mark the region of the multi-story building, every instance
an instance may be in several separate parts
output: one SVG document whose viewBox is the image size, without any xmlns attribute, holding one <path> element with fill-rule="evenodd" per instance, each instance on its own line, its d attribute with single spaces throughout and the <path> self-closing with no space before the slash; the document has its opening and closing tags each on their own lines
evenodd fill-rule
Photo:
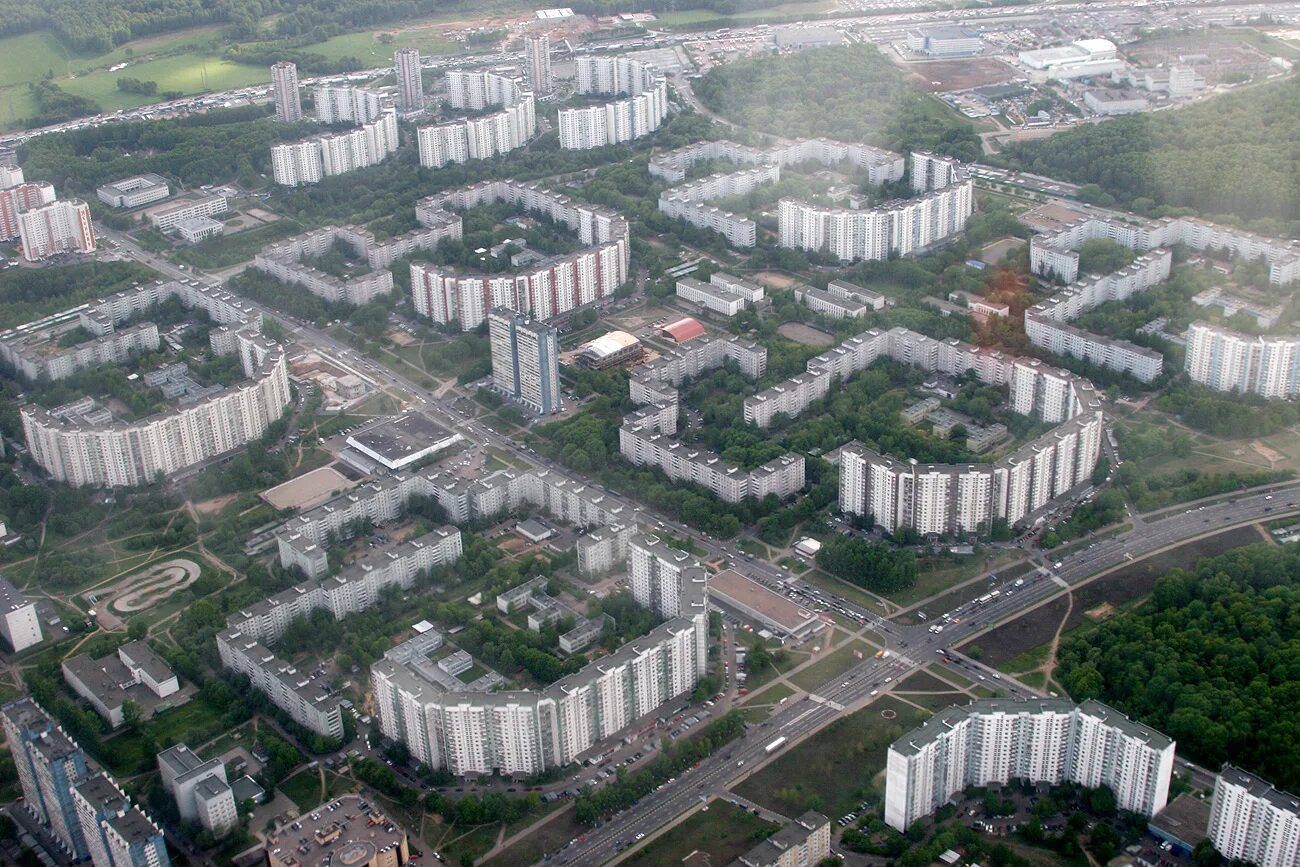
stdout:
<svg viewBox="0 0 1300 867">
<path fill-rule="evenodd" d="M 89 774 L 85 754 L 33 699 L 23 698 L 0 707 L 0 717 L 24 797 L 22 806 L 35 820 L 48 829 L 65 853 L 75 861 L 87 857 L 88 851 L 74 803 L 73 788 Z"/>
<path fill-rule="evenodd" d="M 561 148 L 583 150 L 630 141 L 648 134 L 659 128 L 668 113 L 667 79 L 649 64 L 626 57 L 601 57 L 581 56 L 575 62 L 578 94 L 626 94 L 628 98 L 593 107 L 564 109 L 558 113 Z"/>
<path fill-rule="evenodd" d="M 196 822 L 219 837 L 238 823 L 237 809 L 233 792 L 228 784 L 224 762 L 218 759 L 203 760 L 182 743 L 171 747 L 156 756 L 163 785 L 176 801 L 182 820 Z"/>
<path fill-rule="evenodd" d="M 312 89 L 317 121 L 328 124 L 343 123 L 365 124 L 379 119 L 388 104 L 388 99 L 379 92 L 361 87 L 338 85 L 321 84 Z"/>
<path fill-rule="evenodd" d="M 936 714 L 931 720 L 898 739 L 889 749 L 887 762 L 885 822 L 901 832 L 937 809 L 965 787 L 1007 783 L 1016 779 L 1053 785 L 1069 781 L 1091 788 L 1107 786 L 1115 793 L 1118 808 L 1151 817 L 1166 805 L 1175 752 L 1174 742 L 1161 733 L 1133 721 L 1093 699 L 1077 705 L 1065 699 L 981 699 L 963 707 L 951 707 Z"/>
<path fill-rule="evenodd" d="M 404 742 L 421 763 L 467 776 L 496 772 L 511 775 L 528 775 L 568 764 L 660 707 L 694 689 L 707 666 L 707 580 L 705 570 L 694 564 L 683 568 L 676 615 L 657 628 L 541 690 L 490 692 L 449 677 L 438 665 L 429 663 L 430 655 L 442 645 L 437 632 L 419 636 L 389 651 L 371 670 L 372 689 L 381 731 L 390 738 Z"/>
<path fill-rule="evenodd" d="M 814 312 L 834 319 L 853 318 L 861 318 L 866 315 L 868 309 L 866 304 L 848 297 L 802 284 L 797 284 L 794 289 L 795 299 Z"/>
<path fill-rule="evenodd" d="M 482 117 L 464 118 L 448 123 L 418 128 L 417 134 L 420 162 L 422 166 L 438 168 L 448 164 L 490 158 L 523 147 L 536 133 L 536 116 L 535 101 L 532 92 L 519 90 L 508 78 L 514 94 L 502 100 L 506 107 L 502 111 Z"/>
<path fill-rule="evenodd" d="M 833 280 L 828 283 L 826 291 L 832 296 L 839 299 L 855 301 L 864 305 L 872 311 L 879 312 L 891 304 L 890 299 L 881 292 L 863 287 L 845 280 Z"/>
<path fill-rule="evenodd" d="M 382 162 L 397 149 L 399 141 L 396 113 L 392 108 L 384 108 L 374 120 L 360 123 L 358 128 L 344 132 L 319 136 L 301 141 L 274 145 L 271 150 L 273 180 L 277 183 L 288 187 L 320 182 L 322 178 L 346 173 Z"/>
<path fill-rule="evenodd" d="M 56 201 L 55 189 L 49 183 L 20 183 L 13 186 L 0 189 L 0 240 L 11 240 L 20 236 L 20 226 L 19 215 L 25 211 L 36 209 Z M 15 170 L 20 178 L 22 170 Z"/>
<path fill-rule="evenodd" d="M 913 255 L 961 231 L 974 211 L 973 180 L 963 174 L 962 178 L 946 187 L 928 192 L 917 198 L 897 201 L 872 210 L 839 209 L 821 206 L 787 198 L 779 202 L 780 245 L 784 247 L 827 252 L 842 261 L 879 260 L 895 255 Z"/>
<path fill-rule="evenodd" d="M 462 330 L 471 330 L 483 323 L 492 307 L 504 307 L 540 320 L 549 319 L 610 295 L 628 280 L 629 231 L 627 222 L 621 215 L 600 207 L 583 204 L 539 186 L 511 181 L 487 181 L 417 202 L 417 213 L 461 228 L 461 218 L 448 209 L 461 210 L 500 201 L 537 213 L 576 232 L 584 248 L 575 253 L 548 258 L 515 273 L 464 273 L 449 267 L 413 263 L 411 267 L 412 300 L 416 312 L 440 323 L 458 322 Z"/>
<path fill-rule="evenodd" d="M 149 216 L 151 225 L 161 233 L 172 233 L 185 221 L 200 217 L 210 217 L 222 214 L 229 210 L 228 197 L 222 192 L 192 196 L 154 211 Z"/>
<path fill-rule="evenodd" d="M 394 56 L 398 110 L 404 114 L 422 111 L 424 107 L 424 93 L 422 75 L 422 61 L 418 49 L 412 48 L 398 49 Z"/>
<path fill-rule="evenodd" d="M 830 854 L 831 832 L 830 820 L 825 816 L 814 811 L 808 811 L 782 827 L 774 834 L 766 838 L 738 858 L 730 867 L 812 867 L 821 863 Z"/>
<path fill-rule="evenodd" d="M 86 700 L 114 728 L 122 725 L 126 719 L 125 709 L 128 702 L 136 702 L 143 719 L 149 718 L 160 700 L 175 695 L 180 689 L 179 679 L 167 663 L 143 641 L 136 640 L 120 646 L 115 653 L 96 659 L 83 653 L 66 657 L 61 664 L 65 681 L 73 691 Z"/>
<path fill-rule="evenodd" d="M 15 654 L 44 640 L 35 603 L 28 599 L 6 578 L 0 576 L 0 633 Z"/>
<path fill-rule="evenodd" d="M 907 44 L 910 51 L 935 57 L 958 57 L 969 56 L 981 53 L 983 49 L 982 39 L 978 32 L 962 26 L 946 26 L 942 27 L 927 27 L 909 31 L 907 35 Z"/>
<path fill-rule="evenodd" d="M 730 317 L 736 315 L 746 307 L 747 301 L 746 296 L 725 286 L 715 283 L 705 283 L 688 277 L 679 279 L 676 284 L 676 293 L 677 297 L 719 314 Z"/>
<path fill-rule="evenodd" d="M 386 588 L 411 589 L 417 577 L 435 567 L 453 563 L 462 555 L 461 531 L 449 525 L 385 551 L 378 551 L 333 577 L 309 580 L 229 616 L 226 629 L 217 635 L 217 647 L 223 666 L 247 676 L 252 684 L 299 724 L 322 736 L 338 738 L 344 734 L 339 694 L 276 656 L 268 646 L 278 640 L 293 622 L 318 609 L 328 610 L 337 620 L 373 606 Z M 319 563 L 325 556 L 314 557 L 325 537 L 311 542 L 300 535 L 279 538 L 281 559 L 287 564 Z"/>
<path fill-rule="evenodd" d="M 111 207 L 124 208 L 135 208 L 166 199 L 171 193 L 170 188 L 165 178 L 152 172 L 141 175 L 125 178 L 100 186 L 97 190 L 98 199 Z"/>
<path fill-rule="evenodd" d="M 1185 371 L 1190 379 L 1215 390 L 1257 394 L 1268 398 L 1292 398 L 1300 396 L 1300 335 L 1249 335 L 1207 322 L 1197 321 L 1190 325 L 1186 334 Z"/>
<path fill-rule="evenodd" d="M 88 778 L 73 789 L 74 802 L 93 867 L 169 867 L 170 862 L 161 828 L 136 806 L 107 774 L 102 773 Z"/>
<path fill-rule="evenodd" d="M 285 60 L 272 65 L 272 99 L 275 107 L 276 119 L 281 122 L 299 122 L 303 117 L 296 64 Z"/>
<path fill-rule="evenodd" d="M 1263 867 L 1293 867 L 1300 862 L 1300 798 L 1280 791 L 1258 777 L 1233 766 L 1225 765 L 1216 779 L 1207 834 L 1217 851 L 1226 859 L 1236 862 L 1245 862 Z"/>
<path fill-rule="evenodd" d="M 563 408 L 558 374 L 559 350 L 557 330 L 506 308 L 494 308 L 488 317 L 494 387 L 516 402 L 524 404 L 535 412 L 543 415 L 558 412 Z"/>
<path fill-rule="evenodd" d="M 660 194 L 658 209 L 669 217 L 684 220 L 698 227 L 710 229 L 724 235 L 733 247 L 753 247 L 756 242 L 756 225 L 752 219 L 706 204 L 711 200 L 746 195 L 759 187 L 780 181 L 781 166 L 775 162 L 726 173 L 718 173 L 667 189 Z"/>
<path fill-rule="evenodd" d="M 605 527 L 599 527 L 578 538 L 575 543 L 579 571 L 585 575 L 599 575 L 609 571 L 627 559 L 629 545 L 636 525 L 616 523 Z"/>
<path fill-rule="evenodd" d="M 210 333 L 213 350 L 219 354 L 238 354 L 248 381 L 222 390 L 202 400 L 132 422 L 116 421 L 91 398 L 52 409 L 29 405 L 20 410 L 27 445 L 34 460 L 55 479 L 76 486 L 135 486 L 152 483 L 162 477 L 257 440 L 283 413 L 290 400 L 284 348 L 248 327 L 235 330 L 224 328 Z"/>
<path fill-rule="evenodd" d="M 97 241 L 88 205 L 84 201 L 74 200 L 56 201 L 19 212 L 17 217 L 23 256 L 27 261 L 37 261 L 62 252 L 90 253 L 95 251 Z"/>
<path fill-rule="evenodd" d="M 524 42 L 525 68 L 530 89 L 537 94 L 549 94 L 554 90 L 554 86 L 550 39 L 548 35 L 525 35 Z"/>
<path fill-rule="evenodd" d="M 899 327 L 886 332 L 871 329 L 808 361 L 806 372 L 744 399 L 745 420 L 759 427 L 768 427 L 777 414 L 795 417 L 829 393 L 833 380 L 845 380 L 884 356 L 928 371 L 959 375 L 971 370 L 987 385 L 1010 385 L 1012 410 L 1058 426 L 993 464 L 924 465 L 888 458 L 855 442 L 842 448 L 840 508 L 849 513 L 875 515 L 877 522 L 891 530 L 906 525 L 927 533 L 954 534 L 982 532 L 996 519 L 1017 523 L 1089 479 L 1099 457 L 1104 419 L 1092 384 L 1065 371 L 1051 369 L 1038 360 L 1012 357 L 955 340 L 939 341 Z"/>
</svg>

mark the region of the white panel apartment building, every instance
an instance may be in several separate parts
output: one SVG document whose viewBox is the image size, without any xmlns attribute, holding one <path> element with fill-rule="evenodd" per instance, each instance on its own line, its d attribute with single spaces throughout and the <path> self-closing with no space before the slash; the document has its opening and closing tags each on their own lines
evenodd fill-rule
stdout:
<svg viewBox="0 0 1300 867">
<path fill-rule="evenodd" d="M 17 218 L 23 257 L 28 261 L 38 261 L 63 252 L 91 253 L 95 251 L 97 239 L 88 205 L 84 201 L 74 200 L 55 201 L 18 213 Z"/>
<path fill-rule="evenodd" d="M 282 414 L 290 399 L 284 348 L 259 334 L 261 315 L 246 311 L 244 302 L 220 290 L 176 281 L 153 283 L 115 294 L 101 301 L 12 329 L 0 336 L 0 355 L 14 363 L 12 353 L 24 336 L 75 317 L 81 326 L 96 335 L 112 335 L 118 324 L 173 296 L 186 306 L 205 310 L 214 321 L 227 327 L 212 330 L 209 341 L 215 354 L 237 354 L 248 380 L 176 410 L 131 422 L 117 422 L 90 397 L 50 410 L 29 404 L 20 411 L 28 446 L 34 459 L 54 478 L 75 486 L 134 486 L 155 482 L 159 475 L 167 475 L 255 440 Z"/>
<path fill-rule="evenodd" d="M 644 582 L 650 601 L 675 599 L 677 613 L 657 629 L 537 692 L 484 692 L 449 682 L 428 659 L 428 652 L 439 644 L 416 639 L 387 653 L 371 670 L 372 687 L 381 730 L 386 736 L 404 742 L 419 761 L 464 776 L 496 772 L 507 775 L 528 775 L 569 763 L 664 704 L 692 691 L 707 666 L 707 575 L 695 562 L 678 570 L 655 572 L 660 581 L 679 580 L 675 595 L 651 581 Z"/>
<path fill-rule="evenodd" d="M 586 248 L 572 254 L 551 257 L 518 272 L 498 274 L 465 273 L 451 267 L 414 262 L 411 267 L 412 302 L 417 313 L 443 325 L 456 320 L 465 332 L 481 325 L 493 307 L 505 307 L 540 320 L 547 320 L 610 295 L 628 280 L 629 238 L 628 223 L 621 215 L 600 207 L 583 204 L 537 185 L 510 181 L 487 181 L 420 201 L 417 214 L 439 215 L 442 221 L 460 226 L 461 218 L 453 212 L 499 201 L 542 215 L 573 230 Z"/>
<path fill-rule="evenodd" d="M 15 654 L 44 640 L 35 603 L 29 600 L 6 578 L 0 576 L 0 633 Z"/>
<path fill-rule="evenodd" d="M 23 212 L 51 204 L 56 201 L 56 194 L 53 186 L 47 183 L 19 183 L 10 187 L 0 188 L 0 240 L 11 240 L 20 236 L 20 216 Z M 15 176 L 21 178 L 21 170 L 16 170 Z"/>
<path fill-rule="evenodd" d="M 464 118 L 453 122 L 420 128 L 417 133 L 421 166 L 438 168 L 448 164 L 488 158 L 522 147 L 536 132 L 535 95 L 517 78 L 490 72 L 470 72 L 452 69 L 447 75 L 448 104 L 454 108 L 477 111 L 493 106 L 503 106 L 503 111 L 482 117 Z"/>
<path fill-rule="evenodd" d="M 624 57 L 586 57 L 576 59 L 576 92 L 587 94 L 628 94 L 627 98 L 602 105 L 585 108 L 561 109 L 558 118 L 561 148 L 583 150 L 630 141 L 648 134 L 659 128 L 668 113 L 667 79 L 650 64 Z"/>
<path fill-rule="evenodd" d="M 780 181 L 780 165 L 768 164 L 727 173 L 718 173 L 665 190 L 660 195 L 657 209 L 673 219 L 681 219 L 697 227 L 709 229 L 723 235 L 733 247 L 746 248 L 755 247 L 757 226 L 752 219 L 706 204 L 710 200 L 745 195 L 762 186 Z"/>
<path fill-rule="evenodd" d="M 271 150 L 273 178 L 276 184 L 295 186 L 319 182 L 322 177 L 334 176 L 377 164 L 396 151 L 399 142 L 396 111 L 386 107 L 375 120 L 360 124 L 357 129 L 320 136 L 298 142 L 275 145 Z"/>
<path fill-rule="evenodd" d="M 1227 860 L 1246 862 L 1263 867 L 1293 867 L 1300 862 L 1300 798 L 1280 791 L 1258 777 L 1235 767 L 1225 765 L 1216 780 L 1207 835 L 1221 855 Z"/>
<path fill-rule="evenodd" d="M 229 210 L 227 196 L 223 193 L 212 193 L 181 200 L 151 213 L 149 217 L 152 226 L 159 231 L 165 233 L 173 232 L 185 221 L 200 217 L 211 217 L 222 214 Z"/>
<path fill-rule="evenodd" d="M 365 124 L 378 120 L 388 104 L 388 98 L 380 92 L 360 87 L 322 84 L 312 89 L 317 121 L 330 124 L 341 123 Z"/>
<path fill-rule="evenodd" d="M 1300 335 L 1249 335 L 1207 322 L 1199 321 L 1191 324 L 1186 334 L 1185 369 L 1190 379 L 1214 390 L 1256 394 L 1272 398 L 1292 398 L 1300 396 Z"/>
<path fill-rule="evenodd" d="M 525 69 L 529 86 L 536 94 L 548 94 L 554 90 L 554 85 L 550 38 L 546 35 L 526 35 L 524 39 Z"/>
<path fill-rule="evenodd" d="M 1119 808 L 1151 817 L 1166 805 L 1176 746 L 1167 736 L 1131 720 L 1103 704 L 1090 700 L 1078 705 L 1064 699 L 1036 699 L 1026 700 L 982 699 L 963 707 L 950 707 L 893 743 L 888 753 L 885 822 L 900 831 L 929 815 L 968 785 L 1004 784 L 1017 779 L 1054 784 L 1072 782 L 1089 787 L 1108 786 L 1115 794 Z"/>
</svg>

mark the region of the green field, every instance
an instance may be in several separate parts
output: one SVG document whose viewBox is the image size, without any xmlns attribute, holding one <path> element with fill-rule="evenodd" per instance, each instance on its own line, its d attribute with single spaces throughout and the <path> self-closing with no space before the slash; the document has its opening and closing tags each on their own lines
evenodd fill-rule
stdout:
<svg viewBox="0 0 1300 867">
<path fill-rule="evenodd" d="M 231 89 L 268 82 L 269 73 L 264 68 L 232 63 L 215 55 L 188 52 L 134 64 L 122 70 L 110 72 L 106 69 L 57 83 L 68 92 L 94 99 L 107 111 L 129 108 L 159 101 L 159 97 L 128 93 L 117 90 L 118 77 L 127 76 L 141 80 L 157 82 L 159 91 L 178 91 L 188 94 Z"/>
<path fill-rule="evenodd" d="M 720 800 L 713 800 L 706 811 L 701 810 L 659 837 L 647 843 L 623 862 L 629 865 L 678 865 L 695 852 L 707 853 L 707 859 L 702 862 L 720 865 L 729 864 L 776 830 L 776 826 L 742 809 Z"/>
<path fill-rule="evenodd" d="M 856 639 L 833 651 L 811 665 L 790 676 L 789 680 L 798 687 L 807 691 L 812 691 L 834 678 L 844 673 L 875 653 L 876 648 L 865 642 Z"/>
<path fill-rule="evenodd" d="M 658 13 L 660 23 L 665 26 L 688 26 L 708 22 L 722 22 L 738 17 L 750 20 L 816 15 L 834 11 L 837 7 L 835 0 L 812 0 L 812 2 L 799 2 L 789 3 L 744 13 L 740 16 L 721 14 L 710 10 L 694 9 Z"/>
</svg>

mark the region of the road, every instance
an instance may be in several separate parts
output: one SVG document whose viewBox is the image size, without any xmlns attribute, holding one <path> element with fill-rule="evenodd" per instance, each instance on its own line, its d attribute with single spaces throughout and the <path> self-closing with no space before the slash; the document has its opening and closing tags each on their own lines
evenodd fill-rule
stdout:
<svg viewBox="0 0 1300 867">
<path fill-rule="evenodd" d="M 1075 555 L 1059 567 L 1042 567 L 1035 577 L 984 605 L 963 604 L 968 616 L 945 627 L 942 633 L 929 632 L 929 625 L 897 626 L 890 633 L 891 659 L 870 659 L 828 682 L 804 700 L 789 703 L 765 723 L 750 729 L 742 738 L 621 813 L 585 835 L 585 840 L 567 848 L 555 859 L 557 864 L 597 864 L 606 862 L 641 834 L 649 834 L 699 802 L 699 795 L 720 792 L 757 763 L 770 758 L 764 748 L 779 736 L 785 736 L 788 741 L 771 755 L 778 755 L 844 714 L 862 708 L 924 664 L 948 656 L 963 675 L 978 682 L 983 677 L 1014 697 L 1033 697 L 1039 693 L 951 650 L 955 645 L 986 629 L 1127 562 L 1202 535 L 1296 511 L 1300 498 L 1300 483 L 1294 483 L 1196 508 L 1101 542 Z M 1179 766 L 1204 785 L 1213 779 L 1210 773 L 1180 759 Z M 972 597 L 983 595 L 983 588 L 972 589 Z"/>
</svg>

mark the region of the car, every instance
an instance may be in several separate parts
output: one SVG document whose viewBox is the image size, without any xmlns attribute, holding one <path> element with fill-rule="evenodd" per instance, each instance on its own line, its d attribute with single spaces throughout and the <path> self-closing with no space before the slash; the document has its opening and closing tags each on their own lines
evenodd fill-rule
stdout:
<svg viewBox="0 0 1300 867">
<path fill-rule="evenodd" d="M 635 836 L 635 840 L 639 841 L 645 838 L 645 832 L 638 832 Z"/>
</svg>

